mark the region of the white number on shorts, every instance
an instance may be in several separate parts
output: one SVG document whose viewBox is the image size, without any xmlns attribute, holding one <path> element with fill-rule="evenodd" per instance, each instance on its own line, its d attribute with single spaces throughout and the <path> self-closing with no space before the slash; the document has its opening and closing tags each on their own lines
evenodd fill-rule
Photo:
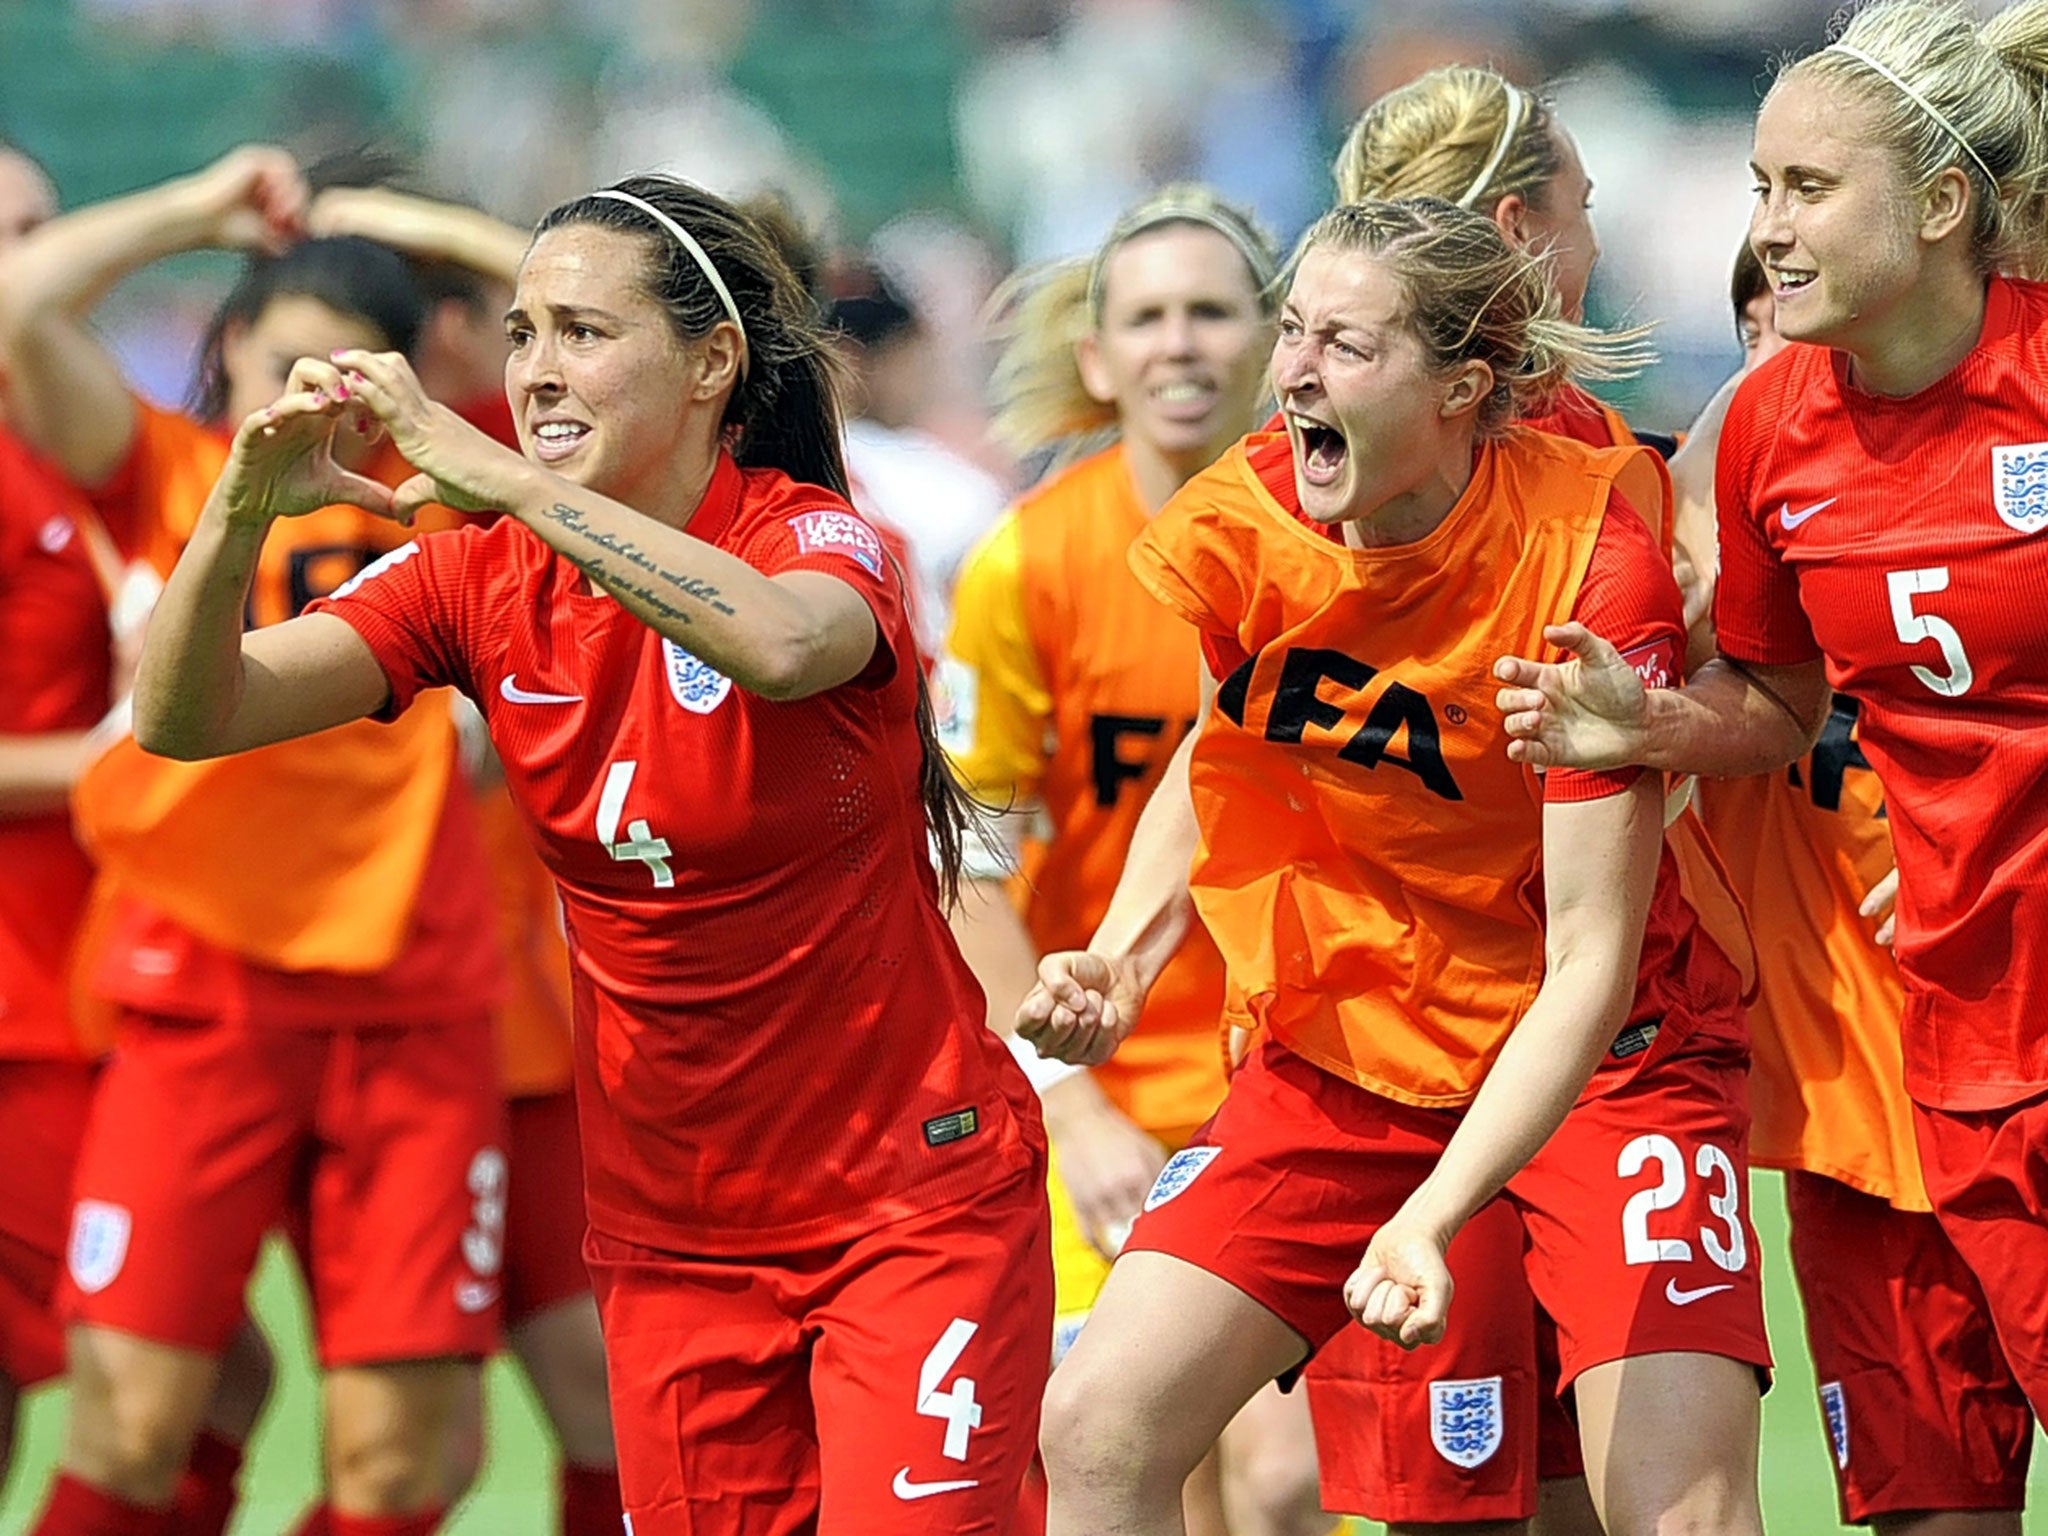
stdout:
<svg viewBox="0 0 2048 1536">
<path fill-rule="evenodd" d="M 1646 1134 L 1627 1142 L 1618 1158 L 1617 1173 L 1624 1180 L 1638 1175 L 1653 1161 L 1659 1165 L 1660 1177 L 1656 1185 L 1636 1191 L 1625 1203 L 1622 1215 L 1625 1261 L 1628 1265 L 1692 1261 L 1693 1245 L 1683 1238 L 1652 1238 L 1648 1230 L 1650 1212 L 1672 1209 L 1683 1200 L 1687 1179 L 1686 1161 L 1676 1142 L 1662 1134 Z M 1693 1167 L 1702 1180 L 1719 1177 L 1721 1193 L 1708 1195 L 1709 1209 L 1727 1227 L 1727 1241 L 1709 1227 L 1698 1228 L 1698 1238 L 1709 1260 L 1729 1273 L 1744 1269 L 1748 1255 L 1746 1235 L 1739 1212 L 1741 1184 L 1734 1163 L 1721 1148 L 1703 1142 L 1697 1150 Z"/>
<path fill-rule="evenodd" d="M 1648 1233 L 1649 1212 L 1671 1209 L 1682 1200 L 1686 1178 L 1685 1162 L 1674 1142 L 1661 1134 L 1646 1134 L 1627 1142 L 1618 1158 L 1617 1173 L 1622 1179 L 1633 1178 L 1653 1159 L 1661 1165 L 1661 1178 L 1655 1186 L 1638 1191 L 1628 1199 L 1623 1209 L 1622 1222 L 1626 1263 L 1631 1265 L 1661 1262 L 1687 1262 L 1692 1258 L 1691 1245 L 1682 1239 L 1668 1238 L 1652 1239 Z"/>
<path fill-rule="evenodd" d="M 1702 1179 L 1718 1174 L 1722 1182 L 1722 1193 L 1708 1196 L 1710 1209 L 1728 1228 L 1728 1241 L 1724 1244 L 1716 1234 L 1704 1227 L 1700 1231 L 1701 1243 L 1709 1259 L 1728 1272 L 1738 1272 L 1745 1267 L 1747 1256 L 1746 1237 L 1739 1212 L 1740 1186 L 1736 1169 L 1722 1149 L 1703 1143 L 1696 1153 L 1695 1170 Z"/>
<path fill-rule="evenodd" d="M 974 1398 L 975 1380 L 965 1377 L 957 1378 L 949 1390 L 941 1392 L 940 1387 L 979 1328 L 974 1322 L 955 1317 L 920 1366 L 916 1413 L 946 1422 L 943 1455 L 958 1462 L 967 1460 L 969 1434 L 982 1423 L 982 1407 Z"/>
<path fill-rule="evenodd" d="M 1915 613 L 1913 603 L 1914 596 L 1943 592 L 1950 586 L 1950 572 L 1946 566 L 1886 573 L 1892 617 L 1900 640 L 1910 645 L 1933 639 L 1939 646 L 1948 670 L 1945 676 L 1917 663 L 1910 666 L 1914 676 L 1932 691 L 1944 697 L 1957 697 L 1969 691 L 1975 675 L 1958 631 L 1948 621 L 1932 614 Z"/>
<path fill-rule="evenodd" d="M 655 888 L 668 888 L 674 885 L 674 877 L 667 861 L 673 850 L 665 839 L 652 836 L 648 820 L 639 818 L 627 823 L 625 840 L 617 838 L 625 802 L 637 769 L 637 760 L 625 760 L 611 764 L 601 793 L 596 822 L 597 838 L 615 861 L 641 861 L 651 871 Z"/>
</svg>

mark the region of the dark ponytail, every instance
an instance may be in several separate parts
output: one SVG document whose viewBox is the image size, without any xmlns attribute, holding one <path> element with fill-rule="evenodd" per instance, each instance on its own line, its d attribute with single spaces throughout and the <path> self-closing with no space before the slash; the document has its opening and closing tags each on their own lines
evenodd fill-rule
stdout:
<svg viewBox="0 0 2048 1536">
<path fill-rule="evenodd" d="M 771 233 L 736 206 L 692 184 L 663 176 L 641 175 L 618 182 L 614 189 L 649 203 L 690 233 L 713 265 L 739 311 L 746 335 L 746 366 L 726 405 L 724 424 L 731 453 L 741 466 L 778 469 L 795 481 L 827 488 L 844 499 L 849 496 L 839 398 L 843 369 L 814 299 Z M 648 254 L 647 285 L 684 343 L 697 342 L 727 317 L 723 302 L 691 253 L 643 211 L 616 199 L 586 196 L 558 206 L 539 223 L 535 236 L 567 224 L 593 225 L 641 236 Z M 944 905 L 956 904 L 962 875 L 964 838 L 977 822 L 976 806 L 954 775 L 939 740 L 930 692 L 920 667 L 917 678 L 916 728 L 923 751 L 920 790 Z"/>
</svg>

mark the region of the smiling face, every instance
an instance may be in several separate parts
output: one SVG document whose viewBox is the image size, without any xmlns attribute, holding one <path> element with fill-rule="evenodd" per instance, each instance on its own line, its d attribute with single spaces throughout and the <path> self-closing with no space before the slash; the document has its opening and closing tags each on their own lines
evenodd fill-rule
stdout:
<svg viewBox="0 0 2048 1536">
<path fill-rule="evenodd" d="M 1412 327 L 1408 297 L 1395 273 L 1369 252 L 1318 246 L 1302 257 L 1282 313 L 1270 371 L 1294 452 L 1296 488 L 1304 513 L 1325 525 L 1365 517 L 1413 489 L 1438 467 L 1447 438 L 1472 432 L 1468 417 L 1483 392 L 1466 407 L 1448 408 L 1451 385 L 1432 368 L 1426 349 Z"/>
<path fill-rule="evenodd" d="M 1170 224 L 1135 235 L 1114 250 L 1104 267 L 1101 323 L 1077 351 L 1083 379 L 1092 397 L 1116 407 L 1126 441 L 1144 445 L 1166 460 L 1204 464 L 1248 426 L 1263 389 L 1263 343 L 1269 334 L 1252 273 L 1239 249 L 1219 231 L 1196 224 Z"/>
<path fill-rule="evenodd" d="M 708 391 L 703 349 L 678 340 L 665 309 L 651 294 L 643 276 L 650 257 L 644 236 L 586 224 L 565 224 L 539 235 L 520 270 L 506 328 L 511 348 L 505 382 L 524 453 L 572 481 L 643 511 L 659 513 L 678 485 L 694 484 L 704 471 L 704 410 L 722 411 L 723 391 Z"/>
<path fill-rule="evenodd" d="M 1878 135 L 1880 114 L 1866 95 L 1833 81 L 1795 73 L 1785 77 L 1767 97 L 1758 115 L 1752 164 L 1758 194 L 1750 225 L 1750 242 L 1771 281 L 1777 331 L 1785 338 L 1856 350 L 1878 334 L 1919 281 L 1923 263 L 1920 208 L 1899 161 Z"/>
</svg>

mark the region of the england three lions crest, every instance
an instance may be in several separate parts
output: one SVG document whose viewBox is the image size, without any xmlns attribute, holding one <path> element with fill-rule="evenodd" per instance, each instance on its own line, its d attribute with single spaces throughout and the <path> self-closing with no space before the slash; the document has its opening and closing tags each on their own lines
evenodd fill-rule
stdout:
<svg viewBox="0 0 2048 1536">
<path fill-rule="evenodd" d="M 2048 527 L 2048 442 L 2026 445 L 1994 446 L 1992 450 L 1992 480 L 1994 504 L 2002 520 L 2022 533 L 2036 533 Z"/>
<path fill-rule="evenodd" d="M 702 715 L 709 715 L 722 703 L 732 687 L 731 680 L 665 636 L 662 642 L 667 678 L 673 697 L 685 710 Z"/>
<path fill-rule="evenodd" d="M 1432 1381 L 1430 1385 L 1430 1434 L 1433 1445 L 1447 1462 L 1469 1470 L 1488 1461 L 1502 1444 L 1503 1430 L 1502 1376 L 1478 1379 Z"/>
</svg>

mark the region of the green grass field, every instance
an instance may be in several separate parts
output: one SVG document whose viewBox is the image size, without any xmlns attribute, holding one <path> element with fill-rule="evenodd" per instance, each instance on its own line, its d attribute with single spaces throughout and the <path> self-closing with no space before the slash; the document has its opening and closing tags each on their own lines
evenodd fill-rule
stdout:
<svg viewBox="0 0 2048 1536">
<path fill-rule="evenodd" d="M 1785 1257 L 1782 1185 L 1776 1174 L 1759 1174 L 1755 1183 L 1755 1215 L 1767 1262 L 1767 1307 L 1779 1368 L 1776 1387 L 1765 1403 L 1761 1475 L 1767 1523 L 1779 1536 L 1833 1536 L 1839 1526 L 1810 1365 L 1805 1356 L 1797 1303 Z M 254 1443 L 246 1500 L 232 1536 L 278 1536 L 314 1495 L 318 1453 L 314 1384 L 304 1347 L 305 1317 L 302 1295 L 289 1267 L 272 1254 L 257 1285 L 257 1307 L 278 1348 L 279 1389 Z M 489 1402 L 490 1445 L 478 1485 L 446 1529 L 458 1536 L 553 1536 L 553 1448 L 519 1373 L 501 1363 L 492 1366 Z M 0 1536 L 18 1536 L 27 1529 L 48 1477 L 59 1434 L 61 1398 L 53 1391 L 34 1403 L 27 1415 L 20 1464 L 0 1513 Z M 2037 1459 L 2031 1489 L 2037 1512 L 2029 1514 L 2025 1529 L 2048 1536 L 2048 1465 Z"/>
</svg>

